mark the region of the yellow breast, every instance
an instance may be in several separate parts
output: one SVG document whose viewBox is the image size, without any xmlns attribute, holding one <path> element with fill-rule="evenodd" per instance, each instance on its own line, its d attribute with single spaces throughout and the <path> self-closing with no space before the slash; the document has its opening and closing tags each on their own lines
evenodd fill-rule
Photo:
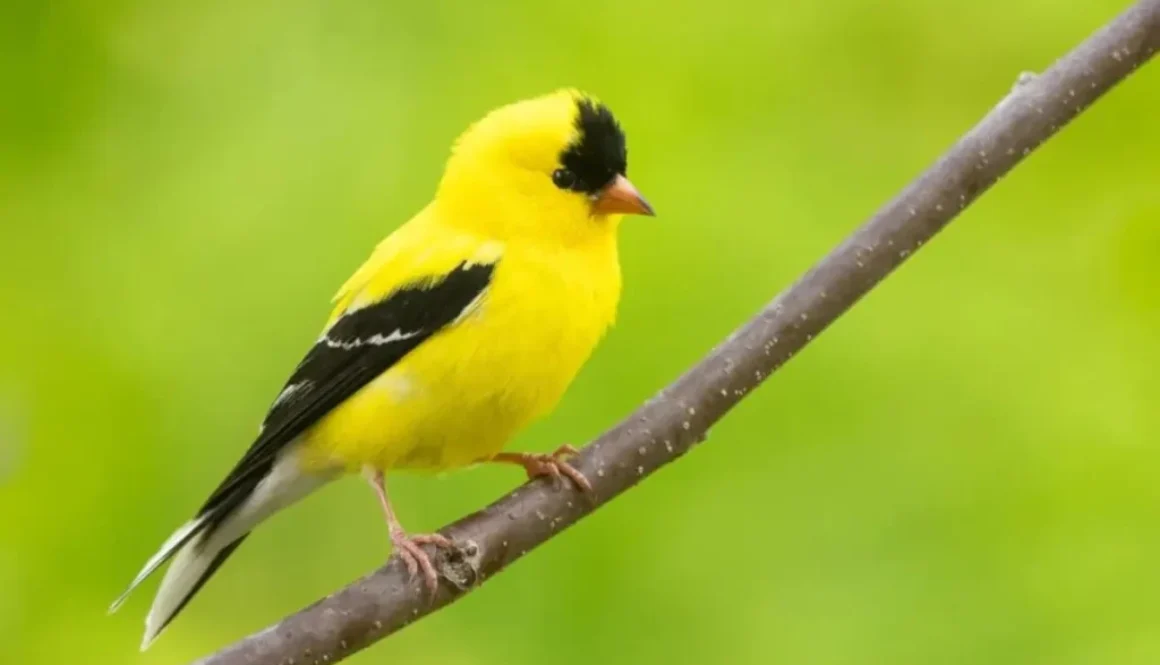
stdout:
<svg viewBox="0 0 1160 665">
<path fill-rule="evenodd" d="M 317 464 L 339 463 L 350 468 L 371 464 L 385 469 L 404 468 L 439 470 L 468 465 L 495 454 L 522 426 L 553 409 L 615 316 L 620 290 L 620 276 L 614 236 L 596 246 L 554 248 L 503 246 L 493 278 L 478 307 L 471 314 L 420 345 L 405 358 L 328 415 L 306 434 L 304 449 Z M 480 242 L 474 252 L 497 253 L 493 243 Z"/>
</svg>

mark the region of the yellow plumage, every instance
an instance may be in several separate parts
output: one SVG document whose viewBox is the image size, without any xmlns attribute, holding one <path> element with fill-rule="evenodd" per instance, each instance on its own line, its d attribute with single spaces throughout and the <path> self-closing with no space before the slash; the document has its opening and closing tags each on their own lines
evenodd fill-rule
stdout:
<svg viewBox="0 0 1160 665">
<path fill-rule="evenodd" d="M 373 301 L 413 278 L 446 272 L 464 260 L 474 263 L 498 261 L 494 278 L 481 302 L 462 321 L 426 342 L 325 417 L 305 437 L 303 451 L 313 467 L 337 460 L 352 470 L 370 464 L 384 469 L 413 468 L 441 470 L 470 464 L 494 455 L 517 430 L 553 407 L 614 318 L 621 284 L 612 218 L 593 225 L 592 238 L 580 246 L 486 237 L 458 228 L 437 203 L 424 210 L 378 249 L 393 255 L 361 287 L 342 297 L 352 302 Z"/>
<path fill-rule="evenodd" d="M 556 167 L 561 149 L 577 139 L 575 91 L 566 91 L 501 108 L 473 126 L 458 140 L 434 202 L 381 243 L 371 257 L 340 290 L 331 322 L 353 305 L 377 301 L 409 281 L 445 273 L 461 262 L 498 263 L 493 283 L 476 310 L 452 328 L 430 340 L 325 417 L 304 439 L 303 453 L 311 466 L 324 466 L 337 460 L 352 470 L 370 464 L 386 470 L 399 468 L 441 470 L 468 465 L 496 454 L 515 432 L 554 406 L 614 318 L 621 288 L 616 233 L 620 215 L 593 216 L 585 199 L 555 188 L 547 177 Z"/>
<path fill-rule="evenodd" d="M 444 470 L 489 460 L 522 463 L 531 474 L 563 472 L 584 488 L 586 480 L 558 458 L 499 452 L 515 432 L 555 406 L 614 318 L 621 288 L 616 239 L 621 213 L 652 213 L 626 178 L 624 135 L 606 107 L 580 92 L 566 90 L 497 109 L 467 130 L 456 143 L 433 201 L 379 244 L 370 257 L 339 290 L 327 327 L 271 408 L 258 439 L 193 520 L 181 527 L 147 564 L 130 589 L 175 554 L 146 622 L 147 645 L 258 522 L 343 472 L 364 471 L 380 494 L 394 543 L 412 571 L 421 566 L 430 587 L 435 584 L 435 571 L 417 543 L 450 544 L 441 536 L 406 536 L 388 501 L 382 471 L 398 469 Z"/>
</svg>

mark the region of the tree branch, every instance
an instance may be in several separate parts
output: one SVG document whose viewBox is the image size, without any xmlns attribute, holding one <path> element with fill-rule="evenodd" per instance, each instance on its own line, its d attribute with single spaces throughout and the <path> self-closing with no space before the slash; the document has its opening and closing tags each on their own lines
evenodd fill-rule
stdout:
<svg viewBox="0 0 1160 665">
<path fill-rule="evenodd" d="M 410 581 L 396 557 L 382 568 L 271 627 L 200 661 L 197 665 L 281 665 L 336 662 L 461 597 L 517 559 L 701 442 L 712 424 L 803 347 L 1029 153 L 1160 49 L 1160 0 L 1141 0 L 1037 77 L 1020 76 L 1020 84 L 946 154 L 857 231 L 686 374 L 581 452 L 575 464 L 593 483 L 595 500 L 586 501 L 573 491 L 554 489 L 546 480 L 529 483 L 483 509 L 443 529 L 444 534 L 465 545 L 462 554 L 452 560 L 443 555 L 440 567 L 449 580 L 430 603 L 418 581 Z"/>
</svg>

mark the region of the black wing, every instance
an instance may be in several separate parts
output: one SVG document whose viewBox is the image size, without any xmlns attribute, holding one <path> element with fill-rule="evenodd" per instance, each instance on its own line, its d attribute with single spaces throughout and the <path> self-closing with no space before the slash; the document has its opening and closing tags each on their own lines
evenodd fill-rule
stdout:
<svg viewBox="0 0 1160 665">
<path fill-rule="evenodd" d="M 260 435 L 247 452 L 199 511 L 199 516 L 208 516 L 207 528 L 211 531 L 248 497 L 271 469 L 278 453 L 295 438 L 355 392 L 401 360 L 406 354 L 462 316 L 484 292 L 491 280 L 496 264 L 469 264 L 464 261 L 445 275 L 403 286 L 379 302 L 343 315 L 327 330 L 298 366 L 265 418 Z"/>
</svg>

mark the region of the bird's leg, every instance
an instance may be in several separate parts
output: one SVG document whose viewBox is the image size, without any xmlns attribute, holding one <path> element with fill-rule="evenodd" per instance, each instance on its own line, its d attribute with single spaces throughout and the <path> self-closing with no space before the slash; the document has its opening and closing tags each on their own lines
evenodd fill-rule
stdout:
<svg viewBox="0 0 1160 665">
<path fill-rule="evenodd" d="M 382 507 L 388 527 L 390 540 L 394 549 L 406 565 L 409 575 L 413 577 L 421 568 L 427 589 L 432 596 L 436 593 L 438 585 L 438 574 L 430 557 L 420 546 L 431 543 L 437 547 L 454 549 L 455 545 L 449 538 L 437 533 L 408 535 L 395 514 L 387 493 L 384 474 L 381 470 L 365 467 L 364 475 L 375 491 Z"/>
<path fill-rule="evenodd" d="M 524 453 L 502 452 L 495 455 L 486 461 L 518 464 L 523 466 L 530 478 L 547 476 L 557 481 L 566 476 L 584 492 L 589 494 L 593 491 L 591 484 L 583 474 L 564 459 L 579 453 L 573 446 L 565 444 L 550 454 L 536 453 Z"/>
</svg>

